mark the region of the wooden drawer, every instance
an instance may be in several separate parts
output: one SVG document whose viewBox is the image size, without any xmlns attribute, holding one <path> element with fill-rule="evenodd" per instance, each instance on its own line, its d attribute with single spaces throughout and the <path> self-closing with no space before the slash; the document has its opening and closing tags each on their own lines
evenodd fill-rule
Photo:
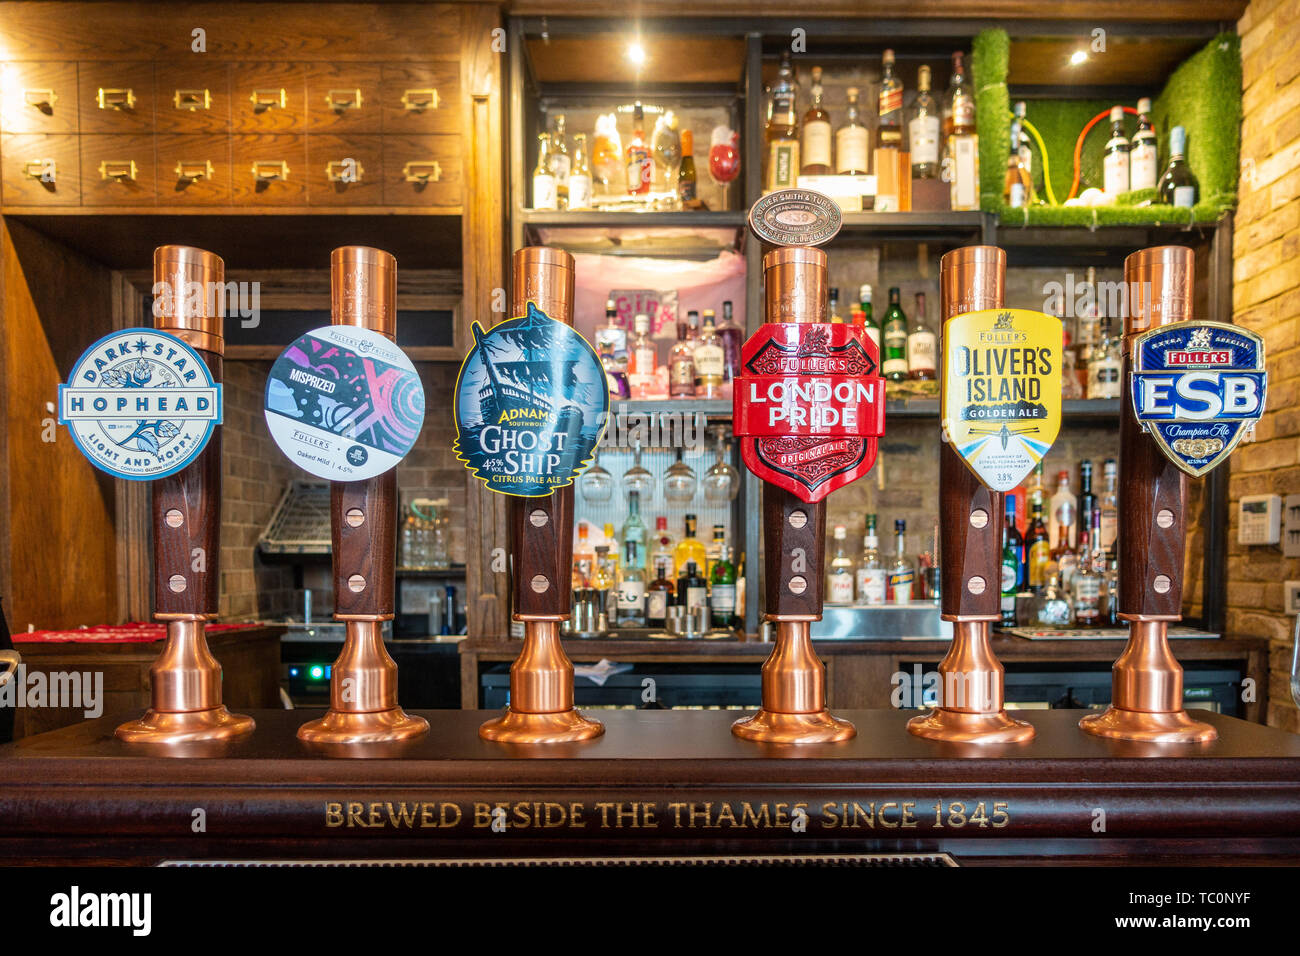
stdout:
<svg viewBox="0 0 1300 956">
<path fill-rule="evenodd" d="M 335 66 L 322 64 L 309 67 L 306 80 L 308 128 L 311 133 L 377 133 L 381 131 L 382 102 L 381 101 L 380 65 L 347 63 Z"/>
<path fill-rule="evenodd" d="M 155 115 L 154 67 L 153 63 L 98 61 L 78 64 L 80 132 L 85 133 L 152 133 Z"/>
<path fill-rule="evenodd" d="M 385 133 L 406 134 L 459 131 L 462 125 L 460 115 L 459 64 L 456 60 L 424 65 L 384 65 L 382 71 L 383 129 Z"/>
<path fill-rule="evenodd" d="M 158 198 L 160 204 L 230 205 L 232 201 L 231 141 L 228 135 L 224 134 L 159 134 L 156 139 Z"/>
<path fill-rule="evenodd" d="M 155 129 L 159 132 L 199 133 L 204 132 L 224 132 L 230 129 L 231 113 L 230 68 L 224 63 L 205 61 L 199 58 L 192 61 L 158 63 L 156 70 L 157 105 Z"/>
<path fill-rule="evenodd" d="M 48 133 L 75 132 L 78 128 L 78 106 L 77 67 L 74 62 L 17 62 L 0 65 L 0 87 L 3 91 L 0 101 L 0 131 L 22 133 Z"/>
<path fill-rule="evenodd" d="M 458 135 L 436 134 L 432 135 L 385 135 L 383 162 L 385 181 L 383 202 L 387 205 L 442 207 L 459 208 L 461 204 L 461 141 Z M 421 171 L 428 174 L 425 179 L 414 178 Z"/>
<path fill-rule="evenodd" d="M 152 205 L 156 203 L 157 185 L 155 174 L 155 145 L 153 134 L 81 134 L 80 139 L 80 158 L 83 206 Z"/>
<path fill-rule="evenodd" d="M 306 129 L 305 72 L 304 65 L 289 63 L 240 63 L 233 66 L 231 72 L 232 115 L 231 129 L 236 132 L 302 132 Z"/>
<path fill-rule="evenodd" d="M 232 137 L 232 199 L 235 204 L 268 205 L 306 205 L 306 136 L 295 134 L 240 134 Z M 284 164 L 278 168 L 284 178 L 256 178 L 254 166 L 269 171 L 278 164 Z"/>
<path fill-rule="evenodd" d="M 313 134 L 307 137 L 308 162 L 306 171 L 308 203 L 312 205 L 346 205 L 379 206 L 383 204 L 384 183 L 382 138 L 378 135 L 337 136 Z M 348 169 L 342 163 L 351 159 L 356 181 L 344 181 Z"/>
<path fill-rule="evenodd" d="M 26 205 L 77 205 L 80 201 L 78 138 L 75 134 L 1 134 L 0 139 L 0 180 L 0 203 L 7 207 Z M 41 179 L 42 171 L 53 181 Z M 29 163 L 38 165 L 32 166 L 29 174 Z"/>
</svg>

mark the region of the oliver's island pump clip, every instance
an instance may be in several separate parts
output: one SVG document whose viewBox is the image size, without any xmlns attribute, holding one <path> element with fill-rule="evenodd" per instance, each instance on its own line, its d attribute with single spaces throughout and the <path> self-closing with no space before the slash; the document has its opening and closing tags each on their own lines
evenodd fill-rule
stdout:
<svg viewBox="0 0 1300 956">
<path fill-rule="evenodd" d="M 825 670 L 810 641 L 811 623 L 822 618 L 825 496 L 868 472 L 875 462 L 877 439 L 883 433 L 885 398 L 877 347 L 861 328 L 828 322 L 827 255 L 815 246 L 829 241 L 841 227 L 840 208 L 828 197 L 808 190 L 792 189 L 770 193 L 752 207 L 748 225 L 759 239 L 775 247 L 764 255 L 763 266 L 765 322 L 744 346 L 733 396 L 733 424 L 747 468 L 763 481 L 765 619 L 776 624 L 775 647 L 762 669 L 761 710 L 732 726 L 735 736 L 755 741 L 792 744 L 847 740 L 857 733 L 852 723 L 832 715 L 826 707 Z"/>
</svg>

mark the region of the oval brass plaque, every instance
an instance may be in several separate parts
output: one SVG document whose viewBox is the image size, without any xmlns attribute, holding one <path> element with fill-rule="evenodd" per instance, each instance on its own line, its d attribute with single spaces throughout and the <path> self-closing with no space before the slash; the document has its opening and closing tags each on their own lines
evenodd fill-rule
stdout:
<svg viewBox="0 0 1300 956">
<path fill-rule="evenodd" d="M 751 208 L 748 218 L 750 229 L 761 240 L 777 246 L 818 246 L 830 241 L 838 232 L 842 224 L 841 210 L 836 202 L 824 194 L 811 190 L 795 188 L 775 191 L 763 197 Z"/>
</svg>

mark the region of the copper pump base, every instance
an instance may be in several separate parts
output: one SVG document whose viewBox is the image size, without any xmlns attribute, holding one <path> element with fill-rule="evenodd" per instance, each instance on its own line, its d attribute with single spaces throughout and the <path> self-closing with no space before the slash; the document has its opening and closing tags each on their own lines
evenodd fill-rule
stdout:
<svg viewBox="0 0 1300 956">
<path fill-rule="evenodd" d="M 503 715 L 480 725 L 479 734 L 482 739 L 500 743 L 539 744 L 574 742 L 598 737 L 604 733 L 604 724 L 584 716 L 574 708 L 573 689 L 573 665 L 562 649 L 558 619 L 525 619 L 525 636 L 522 648 L 510 671 L 510 706 Z"/>
<path fill-rule="evenodd" d="M 479 729 L 480 737 L 490 741 L 508 743 L 561 743 L 591 739 L 603 735 L 605 727 L 599 721 L 593 720 L 573 709 L 564 712 L 533 714 L 509 710 L 501 716 L 485 722 Z"/>
<path fill-rule="evenodd" d="M 182 743 L 232 739 L 253 733 L 255 722 L 251 717 L 230 713 L 223 705 L 209 710 L 186 712 L 161 712 L 150 709 L 142 717 L 119 726 L 115 733 L 118 738 L 129 743 Z"/>
<path fill-rule="evenodd" d="M 809 620 L 777 620 L 774 650 L 762 668 L 762 707 L 755 715 L 733 722 L 732 732 L 735 736 L 752 741 L 787 744 L 836 742 L 850 739 L 856 735 L 856 729 L 852 723 L 831 714 L 825 705 L 825 670 L 811 643 Z"/>
<path fill-rule="evenodd" d="M 914 735 L 929 739 L 960 743 L 1019 743 L 1032 739 L 1035 734 L 1034 728 L 1026 722 L 1011 718 L 1004 710 L 988 714 L 976 714 L 935 708 L 927 715 L 912 718 L 907 725 L 908 731 Z"/>
<path fill-rule="evenodd" d="M 400 706 L 390 710 L 368 713 L 329 712 L 323 717 L 302 725 L 296 733 L 299 739 L 309 743 L 369 743 L 409 739 L 426 733 L 430 727 L 423 717 L 408 715 Z"/>
<path fill-rule="evenodd" d="M 851 722 L 835 717 L 827 709 L 816 713 L 798 714 L 774 712 L 761 709 L 753 716 L 736 721 L 731 728 L 735 736 L 749 740 L 776 743 L 816 743 L 841 741 L 853 738 L 857 730 Z"/>
<path fill-rule="evenodd" d="M 1087 715 L 1080 720 L 1079 728 L 1087 733 L 1107 738 L 1156 743 L 1207 743 L 1218 739 L 1217 731 L 1212 725 L 1192 718 L 1184 710 L 1161 713 L 1149 713 L 1125 710 L 1112 706 L 1102 713 Z"/>
</svg>

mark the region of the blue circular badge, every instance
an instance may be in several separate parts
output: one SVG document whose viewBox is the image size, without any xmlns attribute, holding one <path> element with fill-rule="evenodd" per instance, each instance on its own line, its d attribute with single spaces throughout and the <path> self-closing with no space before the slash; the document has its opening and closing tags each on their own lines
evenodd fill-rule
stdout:
<svg viewBox="0 0 1300 956">
<path fill-rule="evenodd" d="M 199 354 L 175 335 L 148 328 L 129 328 L 109 334 L 91 345 L 75 365 L 67 383 L 59 386 L 59 423 L 67 425 L 77 447 L 98 468 L 114 476 L 131 480 L 151 480 L 171 475 L 185 468 L 202 452 L 222 417 L 222 389 Z"/>
</svg>

